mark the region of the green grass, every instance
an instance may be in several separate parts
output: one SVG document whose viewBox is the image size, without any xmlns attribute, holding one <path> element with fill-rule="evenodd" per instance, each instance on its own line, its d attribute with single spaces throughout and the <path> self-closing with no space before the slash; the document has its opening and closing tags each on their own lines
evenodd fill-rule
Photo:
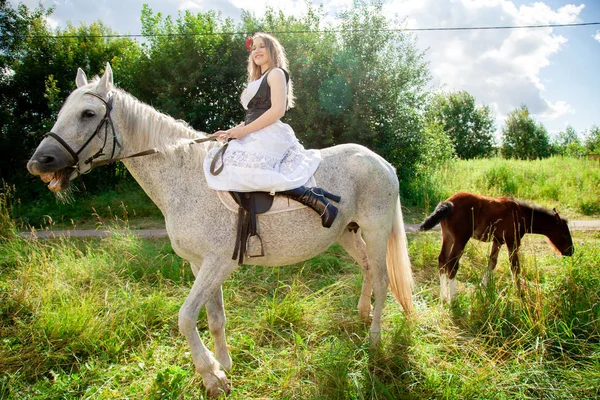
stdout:
<svg viewBox="0 0 600 400">
<path fill-rule="evenodd" d="M 528 289 L 524 299 L 518 298 L 512 285 L 506 253 L 501 254 L 492 290 L 479 288 L 489 244 L 469 243 L 459 271 L 459 296 L 454 306 L 441 305 L 436 271 L 439 231 L 408 236 L 417 284 L 414 297 L 417 310 L 415 319 L 407 322 L 399 306 L 389 297 L 384 312 L 382 349 L 375 353 L 369 352 L 368 331 L 355 312 L 361 285 L 360 270 L 337 245 L 319 257 L 294 266 L 274 268 L 243 266 L 223 285 L 228 321 L 227 334 L 234 367 L 228 375 L 233 385 L 232 399 L 413 399 L 432 398 L 465 399 L 597 398 L 600 394 L 600 262 L 598 233 L 575 232 L 576 254 L 570 259 L 555 255 L 542 237 L 526 236 L 521 256 Z M 14 237 L 1 243 L 0 258 L 0 398 L 17 399 L 133 398 L 138 399 L 202 398 L 201 380 L 194 375 L 188 348 L 177 327 L 177 313 L 193 281 L 189 266 L 174 254 L 167 240 L 141 240 L 125 232 L 105 239 L 26 241 Z M 211 343 L 203 311 L 197 326 L 204 341 Z"/>
<path fill-rule="evenodd" d="M 530 161 L 518 160 L 509 160 L 498 158 L 474 160 L 453 160 L 419 182 L 418 199 L 407 199 L 406 204 L 411 204 L 428 211 L 432 210 L 438 202 L 459 191 L 466 191 L 491 196 L 510 196 L 535 203 L 550 209 L 556 207 L 560 213 L 570 218 L 600 218 L 600 163 L 594 160 L 563 157 L 552 157 L 546 159 Z"/>
<path fill-rule="evenodd" d="M 135 181 L 124 180 L 113 189 L 108 189 L 104 192 L 95 194 L 83 193 L 80 188 L 58 196 L 49 191 L 43 193 L 37 200 L 25 203 L 16 200 L 11 206 L 11 214 L 20 229 L 27 230 L 31 227 L 38 229 L 50 228 L 55 229 L 93 229 L 100 225 L 105 226 L 126 221 L 132 229 L 152 229 L 164 227 L 164 219 L 160 211 Z M 15 199 L 19 197 L 18 188 L 14 192 Z M 77 189 L 77 185 L 72 185 Z"/>
<path fill-rule="evenodd" d="M 492 284 L 486 289 L 479 286 L 491 246 L 470 241 L 461 260 L 457 301 L 451 306 L 440 303 L 437 258 L 440 245 L 439 231 L 409 235 L 409 249 L 417 286 L 414 293 L 417 314 L 408 322 L 390 295 L 384 311 L 382 346 L 375 354 L 369 350 L 368 329 L 355 312 L 362 280 L 359 269 L 338 245 L 331 247 L 326 253 L 295 266 L 274 268 L 242 266 L 224 285 L 228 342 L 235 367 L 227 374 L 233 386 L 232 399 L 596 399 L 600 395 L 600 232 L 573 232 L 576 254 L 568 259 L 556 255 L 542 236 L 526 235 L 520 256 L 527 289 L 524 298 L 517 296 L 503 248 Z M 188 264 L 175 255 L 167 239 L 142 240 L 121 229 L 105 239 L 22 240 L 14 234 L 23 225 L 8 216 L 49 214 L 42 226 L 145 227 L 162 221 L 137 185 L 118 187 L 103 198 L 85 198 L 66 204 L 42 201 L 34 207 L 9 201 L 15 189 L 5 187 L 0 195 L 0 399 L 180 399 L 203 398 L 202 381 L 195 375 L 187 344 L 177 329 L 177 313 L 194 280 Z M 553 208 L 572 218 L 598 217 L 599 165 L 582 160 L 554 158 L 530 162 L 502 160 L 453 161 L 422 183 L 419 199 L 404 199 L 415 223 L 440 200 L 461 189 L 492 195 L 507 194 Z M 204 341 L 211 345 L 205 313 L 201 312 L 197 326 Z"/>
</svg>

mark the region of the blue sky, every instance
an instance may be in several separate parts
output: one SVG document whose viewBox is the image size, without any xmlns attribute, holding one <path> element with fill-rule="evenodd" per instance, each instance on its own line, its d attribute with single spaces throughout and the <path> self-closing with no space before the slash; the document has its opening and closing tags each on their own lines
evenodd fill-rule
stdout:
<svg viewBox="0 0 600 400">
<path fill-rule="evenodd" d="M 507 113 L 523 104 L 527 105 L 536 120 L 544 124 L 552 136 L 570 125 L 581 135 L 593 125 L 600 125 L 600 25 L 599 26 L 516 30 L 453 32 L 417 32 L 418 46 L 425 49 L 433 77 L 432 87 L 437 90 L 466 90 L 474 96 L 479 104 L 489 105 L 496 115 L 499 132 Z M 407 25 L 412 28 L 435 27 L 518 25 L 600 22 L 600 0 L 576 2 L 557 0 L 528 1 L 520 0 L 388 0 L 385 5 L 387 14 L 396 21 L 405 20 Z M 141 28 L 139 18 L 142 4 L 148 4 L 154 11 L 175 16 L 180 9 L 199 13 L 209 10 L 220 11 L 223 16 L 239 19 L 242 8 L 261 16 L 267 5 L 284 10 L 286 14 L 302 14 L 306 9 L 304 0 L 267 0 L 251 2 L 241 0 L 42 0 L 42 5 L 56 7 L 51 22 L 63 28 L 68 20 L 77 25 L 81 22 L 88 24 L 99 19 L 114 30 L 123 33 L 138 34 Z M 322 4 L 332 22 L 340 10 L 352 6 L 352 0 L 313 0 L 314 4 Z M 39 0 L 23 0 L 26 5 L 33 8 Z"/>
</svg>

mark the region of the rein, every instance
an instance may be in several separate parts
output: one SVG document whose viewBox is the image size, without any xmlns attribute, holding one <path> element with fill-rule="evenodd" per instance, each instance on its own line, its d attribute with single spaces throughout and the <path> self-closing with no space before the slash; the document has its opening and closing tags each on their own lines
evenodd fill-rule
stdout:
<svg viewBox="0 0 600 400">
<path fill-rule="evenodd" d="M 74 161 L 72 165 L 79 173 L 79 154 L 91 143 L 92 139 L 99 134 L 104 124 L 104 142 L 101 148 L 95 154 L 83 162 L 90 165 L 90 169 L 84 173 L 87 173 L 97 167 L 107 165 L 125 159 L 149 155 L 159 153 L 160 150 L 153 148 L 127 156 L 114 158 L 117 146 L 122 149 L 122 145 L 119 141 L 110 113 L 112 110 L 112 103 L 113 99 L 111 96 L 107 101 L 97 94 L 92 92 L 84 93 L 96 97 L 105 105 L 106 111 L 104 116 L 92 135 L 86 141 L 79 150 L 74 151 L 72 147 L 58 135 L 51 131 L 45 134 L 44 137 L 50 137 L 57 141 L 70 155 Z M 107 144 L 109 125 L 111 129 L 113 141 L 111 155 L 109 159 L 97 161 L 93 160 L 105 155 L 104 150 Z M 210 136 L 205 138 L 199 138 L 192 141 L 190 145 L 204 142 L 217 140 L 217 136 Z M 214 167 L 217 158 L 216 156 L 211 165 L 211 173 L 216 175 L 221 172 L 223 165 L 215 172 Z M 219 152 L 222 156 L 227 145 L 226 143 Z"/>
</svg>

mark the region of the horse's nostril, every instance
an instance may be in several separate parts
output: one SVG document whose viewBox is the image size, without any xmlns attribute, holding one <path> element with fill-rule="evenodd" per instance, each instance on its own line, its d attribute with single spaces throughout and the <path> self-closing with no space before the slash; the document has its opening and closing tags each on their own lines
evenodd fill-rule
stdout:
<svg viewBox="0 0 600 400">
<path fill-rule="evenodd" d="M 55 161 L 55 157 L 50 155 L 45 155 L 47 156 L 41 156 L 38 158 L 38 162 L 42 164 L 49 164 Z"/>
</svg>

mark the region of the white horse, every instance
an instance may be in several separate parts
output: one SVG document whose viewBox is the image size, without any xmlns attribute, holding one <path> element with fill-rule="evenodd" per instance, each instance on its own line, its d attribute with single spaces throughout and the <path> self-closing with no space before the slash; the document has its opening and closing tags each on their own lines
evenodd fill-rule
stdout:
<svg viewBox="0 0 600 400">
<path fill-rule="evenodd" d="M 236 238 L 236 214 L 225 207 L 214 191 L 208 188 L 203 175 L 202 164 L 211 143 L 190 144 L 193 140 L 207 136 L 137 100 L 122 90 L 114 87 L 111 67 L 108 62 L 103 76 L 89 83 L 83 71 L 79 68 L 76 79 L 77 89 L 70 94 L 58 115 L 53 130 L 41 142 L 27 165 L 29 172 L 48 182 L 50 190 L 61 191 L 68 187 L 71 179 L 95 166 L 120 159 L 148 195 L 163 213 L 167 232 L 175 252 L 190 262 L 195 278 L 192 288 L 179 312 L 179 329 L 188 341 L 195 367 L 210 395 L 217 396 L 230 390 L 225 372 L 232 364 L 225 340 L 225 318 L 221 284 L 239 266 L 231 257 Z M 261 258 L 247 258 L 247 264 L 274 266 L 298 263 L 320 254 L 337 240 L 361 267 L 364 277 L 358 308 L 360 316 L 367 321 L 371 316 L 370 335 L 373 346 L 377 346 L 380 339 L 380 323 L 389 281 L 393 295 L 407 313 L 413 309 L 411 293 L 412 276 L 399 197 L 399 184 L 393 167 L 381 157 L 361 145 L 347 144 L 321 150 L 323 160 L 315 176 L 318 186 L 341 196 L 339 214 L 331 228 L 322 228 L 319 215 L 307 208 L 258 216 L 265 256 Z M 196 328 L 197 318 L 204 305 L 207 311 L 209 329 L 214 342 L 214 355 L 203 345 Z M 126 158 L 131 155 L 152 148 L 160 150 L 144 157 Z M 372 293 L 374 297 L 374 306 L 370 305 Z"/>
</svg>

